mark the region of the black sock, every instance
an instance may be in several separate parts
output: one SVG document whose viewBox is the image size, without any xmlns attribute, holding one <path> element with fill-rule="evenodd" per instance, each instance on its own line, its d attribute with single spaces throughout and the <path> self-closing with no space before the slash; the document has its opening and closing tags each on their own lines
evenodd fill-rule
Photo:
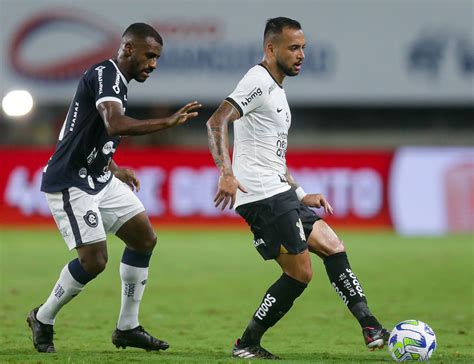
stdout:
<svg viewBox="0 0 474 364">
<path fill-rule="evenodd" d="M 265 294 L 259 307 L 254 314 L 252 319 L 246 329 L 241 338 L 241 345 L 246 346 L 260 343 L 261 338 L 267 329 L 275 325 L 291 308 L 295 299 L 299 297 L 307 286 L 307 284 L 301 282 L 283 273 L 281 277 L 269 288 Z"/>
<path fill-rule="evenodd" d="M 336 291 L 346 305 L 359 322 L 362 327 L 372 326 L 377 327 L 381 326 L 377 319 L 373 316 L 368 307 L 366 298 L 360 283 L 350 266 L 346 252 L 342 252 L 327 256 L 324 260 L 324 262 L 329 279 Z"/>
</svg>

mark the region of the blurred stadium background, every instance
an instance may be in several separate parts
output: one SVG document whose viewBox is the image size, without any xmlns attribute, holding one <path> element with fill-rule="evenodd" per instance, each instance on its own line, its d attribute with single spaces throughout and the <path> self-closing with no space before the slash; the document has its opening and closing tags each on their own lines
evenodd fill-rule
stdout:
<svg viewBox="0 0 474 364">
<path fill-rule="evenodd" d="M 287 16 L 301 21 L 307 40 L 306 59 L 300 76 L 286 79 L 284 85 L 292 112 L 287 161 L 294 175 L 307 192 L 324 192 L 335 208 L 335 215 L 327 220 L 339 229 L 358 229 L 368 235 L 384 230 L 403 236 L 449 236 L 461 234 L 471 242 L 463 247 L 473 259 L 474 192 L 474 2 L 470 0 L 292 0 L 229 1 L 137 0 L 132 2 L 102 0 L 64 1 L 42 0 L 0 0 L 0 96 L 2 103 L 0 114 L 0 229 L 49 227 L 58 239 L 45 199 L 39 190 L 42 169 L 52 152 L 79 77 L 93 63 L 115 56 L 121 32 L 132 22 L 140 21 L 155 25 L 164 38 L 164 47 L 158 70 L 145 84 L 130 83 L 128 115 L 140 118 L 168 115 L 186 102 L 197 100 L 204 104 L 200 117 L 181 127 L 147 136 L 123 138 L 116 156 L 117 163 L 135 168 L 142 182 L 141 197 L 156 227 L 246 227 L 232 211 L 221 212 L 213 207 L 212 199 L 216 189 L 217 173 L 207 147 L 206 121 L 217 106 L 233 89 L 246 70 L 261 60 L 262 35 L 266 19 L 277 16 Z M 26 90 L 33 100 L 17 97 L 9 92 Z M 23 116 L 11 115 L 24 112 L 31 100 L 33 108 Z M 3 276 L 8 266 L 4 255 Z M 467 291 L 472 300 L 472 282 Z"/>
<path fill-rule="evenodd" d="M 263 28 L 266 18 L 283 15 L 297 19 L 302 23 L 307 41 L 306 61 L 301 76 L 284 81 L 293 116 L 289 142 L 288 163 L 307 191 L 324 191 L 335 206 L 336 214 L 331 221 L 341 226 L 367 226 L 387 228 L 410 234 L 435 234 L 472 230 L 474 215 L 473 189 L 474 83 L 473 2 L 469 0 L 439 1 L 302 1 L 199 1 L 139 1 L 130 6 L 120 1 L 83 1 L 79 7 L 74 1 L 1 1 L 1 64 L 0 95 L 3 99 L 0 139 L 2 166 L 0 174 L 0 220 L 6 224 L 50 224 L 49 211 L 38 188 L 42 167 L 49 158 L 80 75 L 91 64 L 116 54 L 119 38 L 125 27 L 136 20 L 154 24 L 164 37 L 164 50 L 158 71 L 144 84 L 130 83 L 128 114 L 139 118 L 168 115 L 187 101 L 198 100 L 205 105 L 199 118 L 182 127 L 148 136 L 123 139 L 117 157 L 117 162 L 135 167 L 143 180 L 142 198 L 155 222 L 241 222 L 230 213 L 221 214 L 212 207 L 212 197 L 215 190 L 216 172 L 207 150 L 205 121 L 217 106 L 231 91 L 248 67 L 260 61 Z M 13 99 L 13 111 L 9 111 L 8 92 L 25 89 L 32 96 L 33 108 L 25 116 L 9 116 L 19 107 L 28 106 L 28 101 Z"/>
</svg>

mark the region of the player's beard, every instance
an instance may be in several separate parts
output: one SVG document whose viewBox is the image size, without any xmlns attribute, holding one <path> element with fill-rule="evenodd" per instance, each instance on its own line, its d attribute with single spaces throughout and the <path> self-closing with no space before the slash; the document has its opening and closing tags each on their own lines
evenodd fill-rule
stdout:
<svg viewBox="0 0 474 364">
<path fill-rule="evenodd" d="M 292 68 L 287 66 L 278 60 L 277 59 L 276 63 L 280 70 L 282 70 L 285 75 L 288 76 L 292 77 L 297 75 L 300 73 L 297 71 L 292 70 Z"/>
</svg>

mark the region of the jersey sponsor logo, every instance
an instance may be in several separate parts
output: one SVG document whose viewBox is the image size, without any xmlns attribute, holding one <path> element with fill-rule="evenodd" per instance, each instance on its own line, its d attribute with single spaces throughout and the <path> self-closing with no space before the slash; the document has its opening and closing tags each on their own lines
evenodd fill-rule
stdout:
<svg viewBox="0 0 474 364">
<path fill-rule="evenodd" d="M 276 154 L 280 159 L 285 159 L 288 144 L 287 141 L 288 134 L 287 133 L 279 132 L 277 135 L 278 138 L 276 142 L 276 149 L 277 147 Z"/>
<path fill-rule="evenodd" d="M 113 145 L 113 141 L 109 141 L 104 145 L 102 149 L 102 153 L 105 155 L 107 155 L 111 153 L 115 153 L 116 150 Z"/>
<path fill-rule="evenodd" d="M 93 189 L 95 189 L 95 185 L 91 176 L 89 176 L 91 175 L 87 176 L 88 183 L 90 188 Z"/>
<path fill-rule="evenodd" d="M 105 183 L 106 182 L 110 179 L 111 175 L 111 171 L 107 171 L 106 173 L 96 178 L 97 181 L 101 183 Z"/>
<path fill-rule="evenodd" d="M 277 113 L 280 113 L 283 109 L 284 108 L 277 108 Z"/>
<path fill-rule="evenodd" d="M 100 96 L 103 92 L 103 69 L 107 68 L 104 66 L 99 66 L 94 69 L 98 72 L 99 94 Z"/>
<path fill-rule="evenodd" d="M 69 130 L 71 133 L 73 130 L 75 125 L 76 119 L 77 121 L 77 116 L 79 109 L 79 102 L 76 101 L 74 104 L 74 112 L 72 118 L 71 124 Z"/>
<path fill-rule="evenodd" d="M 276 301 L 276 298 L 275 298 L 268 293 L 265 297 L 259 308 L 256 311 L 254 316 L 261 320 L 267 315 L 267 313 Z"/>
<path fill-rule="evenodd" d="M 81 178 L 85 178 L 87 175 L 87 169 L 85 168 L 81 168 L 78 173 L 79 177 Z"/>
<path fill-rule="evenodd" d="M 120 75 L 117 71 L 115 83 L 112 88 L 116 94 L 119 94 L 120 93 L 120 89 L 119 85 L 120 81 Z"/>
<path fill-rule="evenodd" d="M 83 216 L 83 218 L 86 224 L 90 227 L 94 228 L 98 226 L 98 218 L 97 214 L 93 211 L 92 210 L 88 210 L 86 214 L 86 215 Z"/>
<path fill-rule="evenodd" d="M 259 88 L 256 87 L 247 95 L 241 103 L 244 106 L 246 106 L 256 98 L 259 96 L 262 96 L 263 92 L 262 92 L 261 88 L 257 87 Z"/>
<path fill-rule="evenodd" d="M 91 165 L 92 163 L 95 159 L 98 153 L 98 151 L 95 146 L 91 153 L 87 156 L 87 161 L 88 165 Z"/>
</svg>

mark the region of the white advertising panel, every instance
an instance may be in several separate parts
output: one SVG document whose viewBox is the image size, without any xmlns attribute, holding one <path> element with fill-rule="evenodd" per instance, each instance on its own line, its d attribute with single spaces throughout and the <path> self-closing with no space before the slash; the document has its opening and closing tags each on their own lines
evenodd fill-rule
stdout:
<svg viewBox="0 0 474 364">
<path fill-rule="evenodd" d="M 248 68 L 262 60 L 262 38 L 265 21 L 270 17 L 285 16 L 299 20 L 305 32 L 307 44 L 305 61 L 301 75 L 284 82 L 291 105 L 390 103 L 466 104 L 473 102 L 474 56 L 473 1 L 469 0 L 428 1 L 322 0 L 197 1 L 171 0 L 150 1 L 138 0 L 132 2 L 96 0 L 73 1 L 21 0 L 1 0 L 0 5 L 0 53 L 0 96 L 13 89 L 28 89 L 39 102 L 69 102 L 75 89 L 77 80 L 88 66 L 116 54 L 121 33 L 131 23 L 139 21 L 153 24 L 164 36 L 164 48 L 158 71 L 143 85 L 133 83 L 130 87 L 130 104 L 181 102 L 197 99 L 203 103 L 219 102 L 228 95 Z"/>
<path fill-rule="evenodd" d="M 474 148 L 429 148 L 408 147 L 397 150 L 391 168 L 389 187 L 389 204 L 393 225 L 397 232 L 404 235 L 439 235 L 454 232 L 474 232 Z"/>
</svg>

